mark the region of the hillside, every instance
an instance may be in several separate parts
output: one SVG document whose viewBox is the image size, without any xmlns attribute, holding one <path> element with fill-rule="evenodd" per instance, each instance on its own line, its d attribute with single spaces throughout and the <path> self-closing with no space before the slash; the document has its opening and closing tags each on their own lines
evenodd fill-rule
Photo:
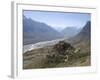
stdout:
<svg viewBox="0 0 100 80">
<path fill-rule="evenodd" d="M 76 35 L 81 31 L 81 28 L 71 27 L 67 27 L 65 28 L 60 32 L 65 36 L 63 37 L 66 37 L 68 39 L 75 36 Z"/>
<path fill-rule="evenodd" d="M 30 50 L 25 52 L 23 55 L 23 69 L 27 69 L 42 68 L 51 68 L 66 67 L 73 67 L 86 66 L 90 66 L 91 64 L 91 48 L 90 50 L 91 46 L 90 44 L 91 40 L 90 37 L 91 37 L 90 33 L 91 29 L 91 23 L 92 22 L 88 21 L 80 32 L 75 36 L 73 38 L 60 40 L 57 41 L 56 40 L 47 42 L 45 42 L 38 45 L 43 47 L 39 47 L 34 49 L 34 47 Z M 47 44 L 49 43 L 53 45 L 51 45 Z M 32 45 L 35 46 L 37 45 Z M 56 43 L 54 42 L 56 41 Z"/>
<path fill-rule="evenodd" d="M 82 48 L 85 49 L 83 48 L 87 49 L 86 52 L 87 50 L 90 51 L 90 47 L 91 39 L 91 23 L 92 22 L 88 21 L 80 32 L 75 36 L 69 39 L 64 40 L 67 42 L 70 42 L 72 44 L 76 47 Z"/>
<path fill-rule="evenodd" d="M 48 41 L 56 39 L 62 38 L 62 35 L 57 31 L 50 26 L 44 23 L 43 23 L 36 21 L 35 21 L 30 18 L 26 18 L 24 15 L 23 22 L 23 43 L 24 45 L 28 44 L 32 44 L 43 41 Z"/>
<path fill-rule="evenodd" d="M 92 22 L 88 21 L 80 32 L 75 36 L 69 39 L 69 41 L 76 43 L 76 42 L 83 41 L 90 41 L 91 37 L 91 33 L 90 35 L 91 31 L 91 23 Z"/>
</svg>

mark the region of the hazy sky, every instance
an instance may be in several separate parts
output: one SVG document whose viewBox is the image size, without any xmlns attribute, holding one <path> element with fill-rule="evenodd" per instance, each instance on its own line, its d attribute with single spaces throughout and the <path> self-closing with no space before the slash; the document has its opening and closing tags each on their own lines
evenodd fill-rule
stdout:
<svg viewBox="0 0 100 80">
<path fill-rule="evenodd" d="M 25 11 L 24 9 L 23 13 L 25 17 L 26 16 L 28 18 L 30 18 L 36 21 L 42 22 L 47 24 L 51 26 L 56 29 L 64 29 L 66 27 L 79 27 L 77 28 L 83 27 L 86 23 L 87 21 L 91 20 L 91 15 L 88 13 L 69 13 L 65 12 L 67 13 L 61 12 L 53 12 L 39 11 Z"/>
</svg>

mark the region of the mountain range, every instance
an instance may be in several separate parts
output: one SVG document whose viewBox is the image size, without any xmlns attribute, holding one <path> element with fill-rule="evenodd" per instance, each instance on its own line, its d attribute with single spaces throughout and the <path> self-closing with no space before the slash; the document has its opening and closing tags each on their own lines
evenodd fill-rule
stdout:
<svg viewBox="0 0 100 80">
<path fill-rule="evenodd" d="M 62 38 L 62 34 L 61 34 L 50 26 L 44 23 L 33 20 L 30 18 L 26 18 L 24 15 L 23 22 L 23 37 L 24 43 L 23 41 L 24 45 L 27 44 L 33 44 L 38 42 L 52 40 Z"/>
<path fill-rule="evenodd" d="M 75 36 L 69 39 L 69 40 L 73 40 L 73 42 L 84 41 L 90 41 L 91 36 L 90 32 L 91 34 L 91 23 L 92 22 L 88 21 L 79 33 Z"/>
<path fill-rule="evenodd" d="M 64 28 L 61 32 L 64 36 L 65 37 L 68 39 L 78 34 L 81 30 L 81 28 L 73 27 L 69 26 L 71 27 L 68 27 Z"/>
<path fill-rule="evenodd" d="M 84 26 L 78 34 L 73 37 L 69 39 L 66 39 L 64 38 L 60 40 L 58 39 L 50 41 L 39 42 L 28 46 L 30 47 L 26 49 L 30 49 L 26 51 L 25 51 L 23 55 L 23 69 L 27 69 L 48 68 L 66 67 L 72 67 L 87 66 L 91 66 L 91 48 L 90 50 L 91 46 L 90 44 L 91 40 L 90 42 L 91 36 L 90 34 L 91 30 L 91 23 L 89 20 Z M 63 53 L 67 52 L 66 53 L 66 54 Z M 25 46 L 27 46 L 26 44 Z M 67 59 L 66 57 L 67 55 Z M 68 47 L 69 46 L 71 47 Z"/>
<path fill-rule="evenodd" d="M 90 52 L 91 50 L 91 46 L 90 48 L 91 44 L 91 23 L 92 22 L 88 21 L 80 32 L 75 36 L 69 39 L 65 39 L 65 41 L 70 43 L 76 47 L 81 49 L 81 51 L 87 53 L 92 53 Z"/>
<path fill-rule="evenodd" d="M 91 23 L 92 22 L 88 21 L 81 31 L 81 32 L 76 35 L 78 36 L 75 36 L 76 38 L 79 37 L 84 40 L 87 39 L 85 40 L 89 40 L 91 36 L 90 37 L 91 33 L 90 35 L 91 31 Z"/>
<path fill-rule="evenodd" d="M 69 27 L 67 27 L 59 32 L 59 31 L 56 30 L 49 25 L 46 24 L 41 22 L 36 21 L 30 18 L 28 18 L 24 16 L 23 19 L 23 43 L 24 45 L 38 43 L 36 42 L 48 41 L 52 40 L 61 39 L 65 38 L 67 42 L 68 40 L 72 43 L 76 43 L 83 40 L 89 41 L 90 39 L 90 32 L 91 28 L 90 30 L 91 23 L 89 20 L 83 28 Z"/>
</svg>

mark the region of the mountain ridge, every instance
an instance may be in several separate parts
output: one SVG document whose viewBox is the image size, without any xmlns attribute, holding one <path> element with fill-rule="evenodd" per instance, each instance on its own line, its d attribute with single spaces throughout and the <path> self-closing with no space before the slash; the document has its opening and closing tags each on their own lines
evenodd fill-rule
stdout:
<svg viewBox="0 0 100 80">
<path fill-rule="evenodd" d="M 61 32 L 64 36 L 65 37 L 68 39 L 75 36 L 76 35 L 81 31 L 81 28 L 78 28 L 71 26 L 69 27 L 64 28 Z"/>
<path fill-rule="evenodd" d="M 35 21 L 30 18 L 29 19 L 24 16 L 23 21 L 23 32 L 24 44 L 28 44 L 35 43 L 42 41 L 46 41 L 51 40 L 62 38 L 62 35 L 57 31 L 48 25 L 47 24 L 36 21 Z"/>
</svg>

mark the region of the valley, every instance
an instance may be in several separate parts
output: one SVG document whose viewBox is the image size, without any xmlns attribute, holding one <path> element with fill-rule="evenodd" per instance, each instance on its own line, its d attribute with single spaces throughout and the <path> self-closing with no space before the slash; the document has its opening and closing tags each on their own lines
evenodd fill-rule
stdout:
<svg viewBox="0 0 100 80">
<path fill-rule="evenodd" d="M 76 29 L 75 27 L 66 28 L 60 32 L 54 29 L 48 25 L 44 23 L 33 20 L 29 18 L 28 20 L 24 15 L 23 24 L 24 22 L 24 26 L 23 31 L 24 29 L 23 36 L 23 69 L 31 69 L 48 68 L 52 68 L 69 67 L 74 67 L 87 66 L 91 66 L 91 22 L 89 21 L 87 21 L 83 28 Z"/>
</svg>

